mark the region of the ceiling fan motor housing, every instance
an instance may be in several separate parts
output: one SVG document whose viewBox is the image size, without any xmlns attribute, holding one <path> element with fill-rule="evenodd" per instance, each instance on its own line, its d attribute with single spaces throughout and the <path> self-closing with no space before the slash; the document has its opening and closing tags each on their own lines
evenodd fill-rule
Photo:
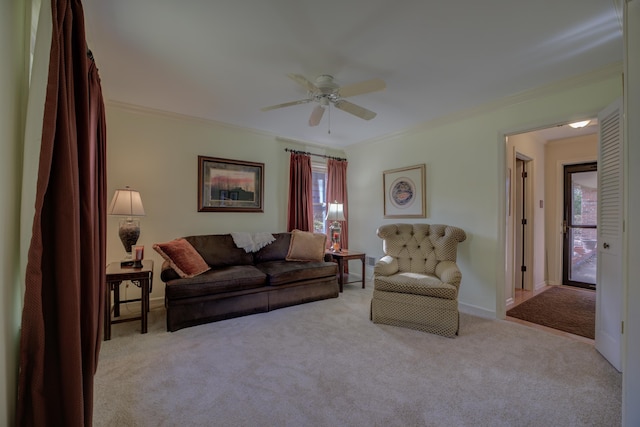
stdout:
<svg viewBox="0 0 640 427">
<path fill-rule="evenodd" d="M 316 85 L 320 90 L 322 94 L 327 95 L 334 94 L 339 89 L 339 85 L 338 85 L 333 81 L 333 77 L 330 75 L 321 75 L 316 78 Z"/>
</svg>

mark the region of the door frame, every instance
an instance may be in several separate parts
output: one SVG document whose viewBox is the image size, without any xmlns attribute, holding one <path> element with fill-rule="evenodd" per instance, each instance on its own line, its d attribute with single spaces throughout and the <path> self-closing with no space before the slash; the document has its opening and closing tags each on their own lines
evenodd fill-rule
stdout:
<svg viewBox="0 0 640 427">
<path fill-rule="evenodd" d="M 517 216 L 514 216 L 512 235 L 514 239 L 513 257 L 512 262 L 514 279 L 512 284 L 514 294 L 516 289 L 521 287 L 524 282 L 523 290 L 531 291 L 534 289 L 533 276 L 534 230 L 535 225 L 534 221 L 533 196 L 534 192 L 533 159 L 515 150 L 515 165 L 520 161 L 523 163 L 523 170 L 527 175 L 523 191 L 525 195 L 521 198 L 514 197 L 514 212 L 518 211 L 516 204 L 523 206 L 523 218 L 527 220 L 526 228 L 515 220 Z M 514 191 L 518 186 L 515 182 L 522 182 L 522 177 L 514 175 Z M 522 265 L 523 261 L 527 269 L 521 276 L 518 271 Z M 519 250 L 518 246 L 522 247 L 523 256 L 515 257 Z M 524 243 L 520 242 L 518 236 L 523 235 Z M 514 172 L 518 169 L 515 167 Z M 516 190 L 513 194 L 517 194 Z M 517 279 L 521 277 L 521 281 Z"/>
</svg>

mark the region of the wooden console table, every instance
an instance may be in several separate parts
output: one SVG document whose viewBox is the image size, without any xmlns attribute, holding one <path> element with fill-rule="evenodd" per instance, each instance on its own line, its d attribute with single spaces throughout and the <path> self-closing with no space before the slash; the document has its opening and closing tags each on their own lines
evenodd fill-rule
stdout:
<svg viewBox="0 0 640 427">
<path fill-rule="evenodd" d="M 360 259 L 362 263 L 362 277 L 361 281 L 363 290 L 365 287 L 365 253 L 359 252 L 344 250 L 338 252 L 328 251 L 326 253 L 331 255 L 333 260 L 338 263 L 339 276 L 338 280 L 339 284 L 339 291 L 343 293 L 343 285 L 349 283 L 355 283 L 359 281 L 345 282 L 344 273 L 345 261 L 357 259 Z"/>
<path fill-rule="evenodd" d="M 104 340 L 110 340 L 111 336 L 111 325 L 113 324 L 137 320 L 141 320 L 141 334 L 147 333 L 147 323 L 149 307 L 149 294 L 152 286 L 153 274 L 153 260 L 142 260 L 143 268 L 121 267 L 120 262 L 114 262 L 109 264 L 106 269 L 106 288 L 105 303 L 104 326 Z M 112 290 L 114 294 L 113 303 L 113 317 L 120 317 L 120 304 L 132 302 L 141 301 L 141 312 L 140 316 L 113 320 L 111 316 L 111 294 Z M 132 282 L 136 286 L 140 287 L 142 293 L 140 298 L 125 300 L 120 300 L 120 286 L 122 282 L 127 280 Z"/>
</svg>

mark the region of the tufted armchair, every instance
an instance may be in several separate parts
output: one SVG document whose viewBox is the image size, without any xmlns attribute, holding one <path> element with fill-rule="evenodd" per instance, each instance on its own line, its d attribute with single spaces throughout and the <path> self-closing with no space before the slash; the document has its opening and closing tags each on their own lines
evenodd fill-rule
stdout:
<svg viewBox="0 0 640 427">
<path fill-rule="evenodd" d="M 449 337 L 457 335 L 459 328 L 458 291 L 461 280 L 461 273 L 456 263 L 457 245 L 466 239 L 466 234 L 461 228 L 445 225 L 413 224 L 391 224 L 380 226 L 376 233 L 383 241 L 383 249 L 385 256 L 378 261 L 374 268 L 374 286 L 370 315 L 373 322 L 416 329 Z"/>
</svg>

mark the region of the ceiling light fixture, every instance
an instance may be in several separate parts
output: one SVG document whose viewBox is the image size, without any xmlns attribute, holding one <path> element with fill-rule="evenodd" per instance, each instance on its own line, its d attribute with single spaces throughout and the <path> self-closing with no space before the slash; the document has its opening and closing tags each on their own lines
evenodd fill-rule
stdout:
<svg viewBox="0 0 640 427">
<path fill-rule="evenodd" d="M 582 121 L 571 123 L 570 122 L 569 126 L 575 129 L 580 128 L 582 128 L 586 126 L 590 123 L 590 120 L 584 120 L 586 121 Z"/>
</svg>

